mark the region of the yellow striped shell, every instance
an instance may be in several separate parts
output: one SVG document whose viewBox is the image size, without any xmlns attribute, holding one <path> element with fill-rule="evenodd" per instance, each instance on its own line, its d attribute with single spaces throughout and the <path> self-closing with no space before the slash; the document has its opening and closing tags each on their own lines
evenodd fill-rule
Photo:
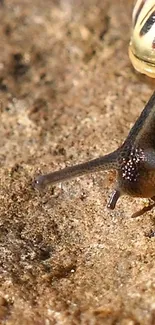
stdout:
<svg viewBox="0 0 155 325">
<path fill-rule="evenodd" d="M 133 65 L 136 70 L 149 76 L 155 79 L 155 0 L 138 0 L 134 8 L 133 12 L 132 23 L 133 25 L 132 30 L 132 34 L 129 49 L 129 56 Z"/>
</svg>

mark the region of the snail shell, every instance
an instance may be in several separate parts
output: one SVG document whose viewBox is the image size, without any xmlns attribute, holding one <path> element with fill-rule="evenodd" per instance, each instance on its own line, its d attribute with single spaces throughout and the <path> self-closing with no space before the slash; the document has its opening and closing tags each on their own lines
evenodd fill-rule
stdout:
<svg viewBox="0 0 155 325">
<path fill-rule="evenodd" d="M 132 21 L 133 26 L 132 29 L 132 34 L 129 49 L 129 56 L 133 65 L 136 70 L 153 78 L 155 78 L 155 0 L 138 0 L 135 5 L 133 12 Z"/>
</svg>

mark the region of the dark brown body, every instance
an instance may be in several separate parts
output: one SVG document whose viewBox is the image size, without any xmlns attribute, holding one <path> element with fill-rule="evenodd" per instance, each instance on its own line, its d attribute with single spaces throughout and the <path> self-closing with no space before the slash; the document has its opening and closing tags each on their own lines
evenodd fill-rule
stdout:
<svg viewBox="0 0 155 325">
<path fill-rule="evenodd" d="M 136 181 L 131 181 L 127 179 L 124 179 L 123 175 L 122 174 L 122 170 L 118 171 L 118 188 L 120 188 L 122 192 L 123 193 L 134 197 L 151 198 L 154 196 L 155 196 L 155 171 L 153 170 L 146 169 L 145 166 L 144 167 L 142 163 L 142 166 L 139 166 L 139 173 L 137 177 Z"/>
<path fill-rule="evenodd" d="M 154 198 L 155 194 L 155 91 L 139 117 L 122 146 L 115 151 L 105 156 L 80 164 L 55 172 L 39 176 L 34 183 L 36 188 L 40 189 L 45 187 L 47 185 L 63 181 L 89 173 L 97 172 L 103 170 L 113 169 L 117 170 L 117 180 L 115 189 L 112 194 L 108 204 L 108 208 L 114 209 L 118 198 L 123 194 L 127 194 L 135 197 Z"/>
<path fill-rule="evenodd" d="M 139 178 L 134 184 L 129 182 L 130 181 L 123 180 L 120 176 L 119 179 L 119 186 L 122 190 L 123 193 L 135 197 L 147 198 L 151 198 L 155 196 L 155 173 L 152 171 L 150 171 L 142 170 L 142 173 Z M 147 178 L 147 183 L 146 181 Z"/>
</svg>

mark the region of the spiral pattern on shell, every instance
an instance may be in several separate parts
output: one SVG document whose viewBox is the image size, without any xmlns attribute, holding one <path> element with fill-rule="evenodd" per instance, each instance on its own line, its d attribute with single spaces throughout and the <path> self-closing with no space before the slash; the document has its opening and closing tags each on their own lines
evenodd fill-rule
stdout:
<svg viewBox="0 0 155 325">
<path fill-rule="evenodd" d="M 133 65 L 136 70 L 153 78 L 155 78 L 155 0 L 138 0 L 135 5 L 133 12 L 132 21 L 132 32 L 130 44 L 129 49 L 129 56 Z"/>
</svg>

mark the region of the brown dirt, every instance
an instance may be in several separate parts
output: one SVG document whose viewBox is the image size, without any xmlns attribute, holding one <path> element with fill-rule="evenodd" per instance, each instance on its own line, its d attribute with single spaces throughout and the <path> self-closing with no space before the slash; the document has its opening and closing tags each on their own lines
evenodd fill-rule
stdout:
<svg viewBox="0 0 155 325">
<path fill-rule="evenodd" d="M 144 324 L 155 324 L 155 237 L 152 237 L 155 226 L 154 210 L 138 218 L 131 218 L 132 214 L 144 206 L 144 200 L 121 197 L 114 212 L 107 210 L 106 203 L 115 181 L 115 174 L 106 172 L 88 176 L 49 188 L 43 193 L 35 192 L 30 184 L 36 175 L 100 156 L 111 151 L 120 145 L 153 91 L 155 84 L 147 78 L 136 73 L 131 66 L 128 56 L 128 47 L 130 32 L 132 1 L 96 0 L 45 0 L 17 0 L 7 1 L 0 2 L 0 116 L 1 120 L 0 135 L 0 262 L 0 324 L 13 325 L 45 325 L 58 324 L 63 325 L 80 324 L 84 325 L 109 324 L 125 325 Z"/>
</svg>

